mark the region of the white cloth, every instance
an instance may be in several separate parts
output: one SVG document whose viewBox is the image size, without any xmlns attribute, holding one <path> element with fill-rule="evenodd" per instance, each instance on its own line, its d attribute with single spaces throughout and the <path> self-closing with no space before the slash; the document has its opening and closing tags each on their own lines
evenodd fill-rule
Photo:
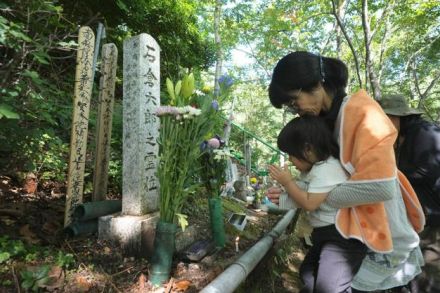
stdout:
<svg viewBox="0 0 440 293">
<path fill-rule="evenodd" d="M 315 163 L 309 172 L 305 172 L 301 173 L 297 181 L 298 186 L 309 193 L 327 193 L 329 192 L 338 185 L 346 181 L 348 176 L 339 161 L 333 157 L 329 157 L 327 160 Z M 313 227 L 320 227 L 330 225 L 335 223 L 335 218 L 337 211 L 337 209 L 327 205 L 321 205 L 319 208 L 312 212 L 308 212 L 308 215 L 310 223 Z M 293 200 L 285 193 L 280 196 L 279 205 L 281 209 L 288 209 L 297 208 Z"/>
<path fill-rule="evenodd" d="M 315 163 L 310 171 L 306 173 L 302 173 L 299 178 L 299 180 L 305 182 L 307 185 L 306 191 L 309 193 L 328 193 L 338 185 L 348 180 L 348 177 L 339 160 L 333 157 L 329 157 L 327 160 Z M 322 205 L 314 211 L 308 213 L 310 223 L 312 227 L 321 227 L 334 224 L 336 215 L 338 209 L 326 205 Z"/>
</svg>

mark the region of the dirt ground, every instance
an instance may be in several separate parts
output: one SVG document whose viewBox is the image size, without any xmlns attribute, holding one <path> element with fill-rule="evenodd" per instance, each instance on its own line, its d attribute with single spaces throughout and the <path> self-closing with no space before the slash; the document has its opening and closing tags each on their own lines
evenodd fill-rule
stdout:
<svg viewBox="0 0 440 293">
<path fill-rule="evenodd" d="M 39 283 L 35 282 L 35 291 L 50 292 L 198 292 L 208 284 L 230 264 L 268 232 L 281 217 L 245 207 L 233 200 L 224 200 L 225 223 L 230 213 L 244 210 L 248 216 L 248 223 L 242 233 L 230 225 L 226 224 L 227 244 L 225 248 L 194 263 L 187 261 L 178 253 L 174 259 L 170 282 L 158 291 L 152 289 L 148 280 L 149 264 L 147 260 L 124 256 L 119 248 L 110 243 L 98 240 L 96 233 L 76 238 L 66 238 L 62 228 L 65 198 L 65 185 L 52 182 L 40 184 L 33 193 L 28 193 L 29 189 L 21 183 L 17 182 L 6 176 L 0 176 L 0 257 L 2 252 L 2 243 L 6 243 L 5 237 L 11 241 L 22 241 L 26 252 L 13 257 L 2 263 L 0 258 L 0 292 L 24 292 L 23 287 L 27 272 L 34 272 L 34 276 L 46 265 L 48 278 Z M 290 228 L 289 233 L 281 237 L 270 251 L 236 292 L 298 292 L 298 266 L 303 257 L 302 244 Z M 199 226 L 201 239 L 209 238 L 208 215 L 206 200 L 195 200 L 186 207 L 185 213 L 189 215 L 189 224 Z M 235 251 L 235 237 L 240 236 L 240 252 Z"/>
</svg>

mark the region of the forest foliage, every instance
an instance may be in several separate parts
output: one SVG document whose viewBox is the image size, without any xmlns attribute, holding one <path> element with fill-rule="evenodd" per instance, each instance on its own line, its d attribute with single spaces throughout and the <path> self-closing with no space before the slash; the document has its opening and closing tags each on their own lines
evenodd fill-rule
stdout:
<svg viewBox="0 0 440 293">
<path fill-rule="evenodd" d="M 200 89 L 212 80 L 212 66 L 216 60 L 218 46 L 222 48 L 225 64 L 222 71 L 235 79 L 234 90 L 227 108 L 234 104 L 235 121 L 274 145 L 276 135 L 288 116 L 270 106 L 266 91 L 272 70 L 277 60 L 290 51 L 307 50 L 324 55 L 338 57 L 350 66 L 350 92 L 363 87 L 377 98 L 388 93 L 403 93 L 414 107 L 424 108 L 428 119 L 439 121 L 440 97 L 440 7 L 437 0 L 406 1 L 388 0 L 367 1 L 363 0 L 300 1 L 284 0 L 237 1 L 191 0 L 119 0 L 115 1 L 89 0 L 70 1 L 66 0 L 1 0 L 0 5 L 0 165 L 3 173 L 34 172 L 41 179 L 65 180 L 70 136 L 77 33 L 79 25 L 87 25 L 96 31 L 99 21 L 106 27 L 106 42 L 114 42 L 120 51 L 113 126 L 110 171 L 111 187 L 119 191 L 121 183 L 122 153 L 122 43 L 125 38 L 144 32 L 151 34 L 161 46 L 161 75 L 176 80 L 189 70 L 195 73 Z M 95 135 L 98 73 L 97 71 L 91 110 L 86 178 L 90 186 Z M 220 44 L 214 41 L 214 11 L 221 5 Z M 243 133 L 232 131 L 230 144 L 239 149 L 244 139 Z M 265 152 L 264 147 L 254 142 L 254 161 Z M 246 65 L 233 64 L 238 51 L 248 61 Z"/>
<path fill-rule="evenodd" d="M 106 42 L 114 42 L 122 53 L 123 39 L 142 32 L 152 34 L 161 44 L 161 74 L 165 76 L 178 76 L 182 67 L 200 71 L 213 63 L 212 43 L 196 28 L 195 5 L 193 1 L 107 1 L 56 1 L 30 0 L 16 1 L 0 1 L 0 96 L 0 164 L 4 173 L 12 175 L 16 172 L 34 172 L 41 179 L 65 180 L 70 136 L 77 36 L 79 26 L 87 25 L 96 30 L 99 21 L 106 27 Z M 122 135 L 122 73 L 119 69 L 115 108 L 110 171 L 111 181 L 119 188 L 121 181 Z M 97 86 L 99 72 L 95 76 L 95 84 L 90 121 L 89 142 L 89 150 L 93 150 L 94 136 L 96 122 Z M 90 168 L 93 159 L 90 155 L 87 162 L 86 181 L 91 181 Z M 119 68 L 123 66 L 121 53 L 119 59 Z"/>
</svg>

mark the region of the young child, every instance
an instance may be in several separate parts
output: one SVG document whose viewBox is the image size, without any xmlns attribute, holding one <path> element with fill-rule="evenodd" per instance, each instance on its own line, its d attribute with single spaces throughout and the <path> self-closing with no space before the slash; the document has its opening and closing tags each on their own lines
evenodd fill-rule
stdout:
<svg viewBox="0 0 440 293">
<path fill-rule="evenodd" d="M 359 268 L 366 254 L 367 248 L 363 243 L 355 239 L 344 239 L 334 226 L 337 209 L 325 204 L 326 197 L 331 190 L 348 179 L 347 174 L 338 160 L 339 152 L 338 146 L 330 130 L 321 117 L 305 115 L 290 121 L 280 132 L 277 143 L 280 150 L 289 154 L 289 161 L 301 172 L 297 182 L 293 178 L 287 167 L 281 168 L 274 165 L 269 166 L 270 176 L 281 184 L 295 204 L 308 212 L 309 221 L 313 229 L 311 237 L 313 243 L 306 256 L 300 268 L 300 275 L 304 285 L 300 292 L 350 292 L 351 282 Z"/>
</svg>

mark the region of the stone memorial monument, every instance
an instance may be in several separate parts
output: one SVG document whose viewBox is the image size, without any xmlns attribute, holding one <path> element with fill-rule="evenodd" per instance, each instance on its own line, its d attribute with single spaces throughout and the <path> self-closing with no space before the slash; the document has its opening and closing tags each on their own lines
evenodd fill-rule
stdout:
<svg viewBox="0 0 440 293">
<path fill-rule="evenodd" d="M 159 217 L 158 208 L 159 184 L 156 175 L 159 147 L 157 140 L 159 133 L 159 119 L 155 115 L 155 110 L 160 104 L 160 48 L 156 41 L 149 34 L 141 34 L 124 41 L 123 50 L 123 181 L 122 210 L 121 214 L 102 217 L 99 222 L 99 238 L 108 239 L 119 242 L 127 255 L 149 256 L 152 252 L 155 226 Z"/>
</svg>

